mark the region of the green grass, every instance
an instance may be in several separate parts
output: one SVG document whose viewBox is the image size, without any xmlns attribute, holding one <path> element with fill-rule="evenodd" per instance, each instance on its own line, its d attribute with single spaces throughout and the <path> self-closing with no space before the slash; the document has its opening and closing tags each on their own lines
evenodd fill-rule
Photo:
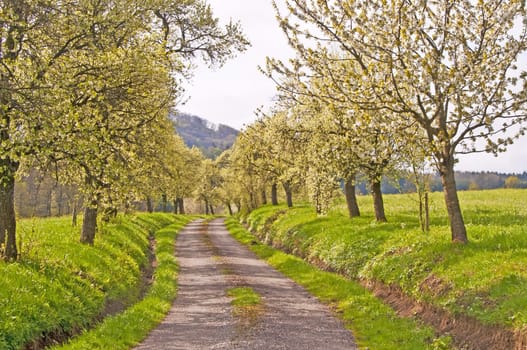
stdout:
<svg viewBox="0 0 527 350">
<path fill-rule="evenodd" d="M 52 348 L 61 350 L 108 349 L 128 349 L 137 344 L 148 335 L 151 330 L 163 319 L 169 310 L 176 293 L 177 264 L 174 255 L 174 246 L 177 233 L 185 224 L 189 222 L 189 217 L 178 216 L 177 222 L 155 232 L 156 246 L 155 253 L 158 265 L 154 274 L 154 281 L 149 291 L 142 300 L 118 315 L 106 318 L 101 324 L 94 329 L 80 336 L 73 339 L 68 344 Z"/>
<path fill-rule="evenodd" d="M 233 314 L 238 317 L 244 322 L 248 322 L 250 323 L 255 321 L 263 311 L 263 306 L 262 301 L 260 295 L 255 292 L 252 288 L 248 287 L 235 287 L 227 290 L 227 295 L 232 298 L 231 303 L 233 307 Z"/>
<path fill-rule="evenodd" d="M 229 230 L 236 239 L 249 247 L 260 257 L 287 276 L 303 286 L 323 302 L 330 305 L 336 309 L 348 328 L 352 330 L 357 342 L 360 347 L 380 350 L 387 349 L 450 349 L 450 339 L 445 337 L 436 338 L 431 328 L 423 327 L 413 320 L 399 318 L 392 309 L 380 301 L 358 283 L 349 280 L 337 274 L 321 271 L 297 257 L 287 254 L 256 241 L 254 236 L 245 230 L 235 218 L 229 218 L 226 223 Z"/>
<path fill-rule="evenodd" d="M 21 220 L 18 226 L 18 232 L 21 244 L 21 258 L 18 262 L 9 264 L 0 261 L 0 344 L 0 349 L 18 349 L 31 342 L 39 339 L 42 335 L 54 333 L 65 334 L 90 327 L 96 316 L 104 310 L 106 304 L 115 299 L 127 305 L 138 299 L 140 289 L 141 269 L 148 261 L 149 233 L 173 222 L 173 216 L 156 214 L 152 216 L 121 217 L 102 227 L 93 246 L 79 244 L 79 228 L 71 228 L 70 218 L 58 218 Z"/>
<path fill-rule="evenodd" d="M 249 306 L 259 305 L 261 302 L 261 298 L 252 288 L 248 287 L 235 287 L 237 288 L 232 288 L 227 291 L 227 295 L 232 298 L 231 304 L 235 307 L 239 307 L 241 308 Z"/>
<path fill-rule="evenodd" d="M 431 194 L 431 231 L 425 234 L 420 231 L 417 216 L 417 202 L 412 195 L 388 195 L 384 197 L 388 223 L 379 224 L 374 221 L 371 199 L 365 196 L 358 197 L 363 216 L 352 220 L 347 217 L 345 205 L 342 201 L 336 203 L 327 216 L 318 218 L 310 206 L 298 206 L 288 210 L 283 207 L 267 206 L 256 210 L 247 217 L 250 226 L 256 228 L 258 237 L 314 263 L 319 264 L 354 279 L 379 280 L 386 284 L 398 286 L 408 295 L 446 309 L 455 314 L 463 314 L 474 317 L 485 324 L 500 325 L 520 330 L 527 327 L 527 220 L 527 190 L 464 191 L 459 193 L 470 242 L 466 245 L 453 245 L 450 241 L 450 233 L 442 193 Z"/>
</svg>

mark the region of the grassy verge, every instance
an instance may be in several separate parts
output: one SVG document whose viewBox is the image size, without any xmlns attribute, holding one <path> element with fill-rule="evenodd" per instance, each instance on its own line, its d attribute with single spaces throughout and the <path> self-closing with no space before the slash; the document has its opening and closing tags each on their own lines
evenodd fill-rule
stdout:
<svg viewBox="0 0 527 350">
<path fill-rule="evenodd" d="M 142 300 L 120 314 L 107 318 L 96 328 L 73 339 L 70 343 L 52 349 L 70 350 L 77 349 L 128 349 L 138 343 L 163 319 L 170 308 L 176 293 L 177 264 L 174 255 L 174 245 L 177 232 L 189 221 L 188 217 L 178 217 L 177 222 L 155 232 L 156 246 L 155 254 L 158 266 L 155 271 L 152 287 Z"/>
<path fill-rule="evenodd" d="M 62 338 L 91 326 L 109 303 L 116 302 L 129 304 L 138 299 L 141 282 L 141 268 L 148 263 L 149 233 L 173 222 L 173 215 L 155 215 L 153 216 L 121 217 L 102 227 L 93 246 L 81 245 L 79 241 L 79 228 L 72 228 L 68 218 L 61 218 L 22 220 L 18 226 L 22 256 L 19 262 L 8 264 L 0 261 L 0 345 L 0 349 L 19 349 L 33 342 L 45 341 L 45 338 Z"/>
<path fill-rule="evenodd" d="M 357 283 L 346 279 L 336 274 L 321 271 L 297 257 L 287 254 L 256 241 L 254 236 L 245 230 L 235 218 L 229 218 L 226 223 L 229 230 L 237 240 L 246 245 L 260 257 L 287 276 L 305 287 L 309 292 L 318 297 L 321 301 L 334 307 L 346 324 L 353 332 L 358 344 L 362 348 L 381 349 L 447 349 L 451 347 L 449 338 L 435 338 L 433 331 L 429 328 L 421 326 L 413 320 L 399 318 L 392 309 L 381 302 L 365 289 Z"/>
<path fill-rule="evenodd" d="M 387 285 L 394 285 L 413 298 L 447 310 L 455 315 L 467 315 L 487 325 L 495 325 L 525 332 L 527 327 L 527 208 L 527 190 L 493 190 L 459 192 L 470 242 L 466 245 L 454 245 L 450 243 L 450 235 L 442 194 L 434 193 L 431 197 L 431 231 L 425 234 L 420 231 L 416 215 L 417 204 L 411 195 L 385 195 L 385 206 L 389 222 L 381 224 L 375 222 L 370 197 L 358 197 L 363 216 L 352 220 L 347 217 L 345 205 L 341 202 L 336 204 L 326 217 L 318 217 L 310 206 L 298 206 L 289 210 L 283 207 L 263 207 L 251 213 L 247 219 L 260 238 L 304 258 L 310 262 L 321 265 L 355 279 L 378 280 Z"/>
</svg>

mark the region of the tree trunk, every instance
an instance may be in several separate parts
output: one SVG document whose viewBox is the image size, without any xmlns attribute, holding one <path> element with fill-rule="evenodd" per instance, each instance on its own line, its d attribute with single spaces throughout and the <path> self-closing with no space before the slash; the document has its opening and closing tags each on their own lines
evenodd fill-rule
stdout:
<svg viewBox="0 0 527 350">
<path fill-rule="evenodd" d="M 162 210 L 163 212 L 167 212 L 168 204 L 167 196 L 168 195 L 164 194 L 162 196 Z"/>
<path fill-rule="evenodd" d="M 263 189 L 261 193 L 262 203 L 262 205 L 266 205 L 267 203 L 267 197 L 265 189 Z"/>
<path fill-rule="evenodd" d="M 256 200 L 255 199 L 255 195 L 253 191 L 251 190 L 249 193 L 249 211 L 251 211 L 257 208 Z"/>
<path fill-rule="evenodd" d="M 205 200 L 205 214 L 208 215 L 209 215 L 209 205 L 207 200 Z"/>
<path fill-rule="evenodd" d="M 211 215 L 215 215 L 214 208 L 212 204 L 210 206 L 210 213 Z"/>
<path fill-rule="evenodd" d="M 61 185 L 56 185 L 55 190 L 56 188 L 56 198 L 57 212 L 57 216 L 60 217 L 63 215 L 63 190 Z"/>
<path fill-rule="evenodd" d="M 231 216 L 233 216 L 233 212 L 232 207 L 230 202 L 226 202 L 226 205 L 228 209 L 230 217 Z"/>
<path fill-rule="evenodd" d="M 287 206 L 290 208 L 293 207 L 292 194 L 290 183 L 287 181 L 283 183 L 283 187 L 286 195 Z"/>
<path fill-rule="evenodd" d="M 440 167 L 439 171 L 441 176 L 446 206 L 450 222 L 452 241 L 460 243 L 468 243 L 468 238 L 458 198 L 455 179 L 454 166 L 454 157 L 449 155 Z"/>
<path fill-rule="evenodd" d="M 271 189 L 271 199 L 272 205 L 278 205 L 278 201 L 277 184 L 275 183 L 273 183 Z"/>
<path fill-rule="evenodd" d="M 425 229 L 424 210 L 424 199 L 423 194 L 419 191 L 418 195 L 419 203 L 419 220 L 422 232 L 426 232 Z"/>
<path fill-rule="evenodd" d="M 146 199 L 147 212 L 150 213 L 154 212 L 153 211 L 153 208 L 152 201 L 151 197 L 148 196 Z"/>
<path fill-rule="evenodd" d="M 77 203 L 75 202 L 73 206 L 72 215 L 72 226 L 75 227 L 77 226 Z"/>
<path fill-rule="evenodd" d="M 41 185 L 41 180 L 39 179 L 35 176 L 35 185 L 32 196 L 31 201 L 31 217 L 39 216 L 38 215 L 39 198 Z"/>
<path fill-rule="evenodd" d="M 184 198 L 180 197 L 178 199 L 179 214 L 180 214 L 184 215 L 185 213 L 184 202 Z"/>
<path fill-rule="evenodd" d="M 387 222 L 387 220 L 385 216 L 383 200 L 381 188 L 381 181 L 376 179 L 372 180 L 371 181 L 371 187 L 374 206 L 375 215 L 377 223 L 378 222 Z"/>
<path fill-rule="evenodd" d="M 52 215 L 52 196 L 53 192 L 51 188 L 46 194 L 45 197 L 46 204 L 45 209 L 46 211 L 44 216 L 47 217 L 51 217 Z"/>
<path fill-rule="evenodd" d="M 81 233 L 80 242 L 86 244 L 93 245 L 97 227 L 98 202 L 94 201 L 89 205 L 85 207 L 82 228 Z"/>
<path fill-rule="evenodd" d="M 14 203 L 14 193 L 15 181 L 14 177 L 15 173 L 18 168 L 18 163 L 12 161 L 9 159 L 0 160 L 1 169 L 3 168 L 0 180 L 0 247 L 1 245 L 0 254 L 3 250 L 3 257 L 8 261 L 15 261 L 18 256 L 16 241 L 16 219 Z"/>
<path fill-rule="evenodd" d="M 356 195 L 355 180 L 353 175 L 353 178 L 350 178 L 345 181 L 345 187 L 344 189 L 348 211 L 350 218 L 356 217 L 360 217 L 360 212 L 357 201 Z"/>
<path fill-rule="evenodd" d="M 174 208 L 173 209 L 173 213 L 177 215 L 178 213 L 178 200 L 177 198 L 173 200 L 173 204 Z"/>
<path fill-rule="evenodd" d="M 429 232 L 430 228 L 430 224 L 429 205 L 429 195 L 427 191 L 425 191 L 424 198 L 425 215 L 424 226 L 425 232 Z"/>
</svg>

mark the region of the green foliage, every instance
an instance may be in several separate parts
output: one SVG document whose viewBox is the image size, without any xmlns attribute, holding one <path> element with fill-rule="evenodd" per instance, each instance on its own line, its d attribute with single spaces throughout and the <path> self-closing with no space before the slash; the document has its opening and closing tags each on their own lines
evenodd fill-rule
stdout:
<svg viewBox="0 0 527 350">
<path fill-rule="evenodd" d="M 319 120 L 323 137 L 320 146 L 301 148 L 323 160 L 334 154 L 337 161 L 344 160 L 348 174 L 352 164 L 370 180 L 373 190 L 383 174 L 388 174 L 390 164 L 405 168 L 404 164 L 410 160 L 415 170 L 430 161 L 441 175 L 451 226 L 452 242 L 463 243 L 468 241 L 454 179 L 455 155 L 483 152 L 497 154 L 505 151 L 514 140 L 525 134 L 526 90 L 516 87 L 527 84 L 526 68 L 517 64 L 527 49 L 527 23 L 525 19 L 525 2 L 518 0 L 504 2 L 462 1 L 453 3 L 449 0 L 420 0 L 408 2 L 398 0 L 342 1 L 317 1 L 283 0 L 280 7 L 273 1 L 279 23 L 297 57 L 286 61 L 268 58 L 265 72 L 276 83 L 279 94 L 278 101 L 286 105 L 285 113 L 297 121 L 296 109 L 308 120 Z M 303 164 L 318 171 L 329 169 L 315 161 Z M 377 221 L 385 221 L 381 201 L 377 200 Z M 295 129 L 296 135 L 303 132 L 306 122 Z M 323 130 L 323 126 L 332 124 L 334 129 Z M 335 134 L 340 136 L 334 144 L 331 140 Z M 319 205 L 316 212 L 324 212 Z"/>
<path fill-rule="evenodd" d="M 467 245 L 453 245 L 445 239 L 449 234 L 447 215 L 438 192 L 431 195 L 431 231 L 426 234 L 421 233 L 415 211 L 416 203 L 410 195 L 389 195 L 385 197 L 385 204 L 390 217 L 390 223 L 375 223 L 369 197 L 359 197 L 359 203 L 363 209 L 362 217 L 350 220 L 346 217 L 344 204 L 336 205 L 325 218 L 317 217 L 311 207 L 296 207 L 285 212 L 283 208 L 263 207 L 253 212 L 248 218 L 250 225 L 258 230 L 258 235 L 273 243 L 299 255 L 312 262 L 354 278 L 379 280 L 388 285 L 396 285 L 413 298 L 431 303 L 455 313 L 462 313 L 476 318 L 484 323 L 501 325 L 521 329 L 527 325 L 527 272 L 524 268 L 527 264 L 527 211 L 523 205 L 527 199 L 527 193 L 523 190 L 494 190 L 490 191 L 461 192 L 460 197 L 471 242 Z M 270 217 L 272 222 L 266 222 Z"/>
<path fill-rule="evenodd" d="M 184 225 L 190 221 L 190 217 L 178 216 L 174 223 L 155 232 L 156 246 L 155 254 L 158 265 L 155 271 L 151 288 L 142 300 L 120 314 L 107 318 L 96 328 L 73 339 L 70 343 L 52 348 L 65 350 L 82 349 L 128 349 L 140 342 L 165 316 L 170 309 L 173 300 L 176 294 L 177 263 L 173 253 L 177 233 Z M 146 222 L 152 220 L 152 216 L 144 216 L 140 219 Z"/>
<path fill-rule="evenodd" d="M 222 27 L 209 6 L 204 0 L 175 1 L 143 1 L 127 0 L 66 2 L 17 0 L 1 2 L 0 7 L 2 21 L 0 35 L 0 73 L 2 84 L 0 99 L 0 209 L 4 215 L 0 223 L 0 241 L 6 242 L 2 254 L 8 260 L 17 260 L 16 221 L 12 200 L 14 179 L 21 174 L 21 164 L 42 167 L 53 167 L 57 181 L 78 187 L 95 219 L 97 209 L 114 209 L 120 205 L 128 204 L 156 189 L 157 178 L 150 175 L 154 166 L 158 173 L 165 173 L 167 165 L 157 164 L 159 154 L 173 151 L 165 146 L 173 135 L 168 113 L 182 93 L 181 80 L 189 76 L 197 56 L 211 66 L 220 66 L 249 45 L 238 24 L 231 21 Z M 95 224 L 91 223 L 84 228 L 83 241 L 92 244 Z"/>
<path fill-rule="evenodd" d="M 233 218 L 228 218 L 227 226 L 232 235 L 242 243 L 250 247 L 259 257 L 264 259 L 275 268 L 304 287 L 323 302 L 336 308 L 338 314 L 344 321 L 346 326 L 352 330 L 358 344 L 361 348 L 382 349 L 438 349 L 451 348 L 448 346 L 442 348 L 440 344 L 449 344 L 448 338 L 435 338 L 432 329 L 418 325 L 414 320 L 399 318 L 391 308 L 381 302 L 359 284 L 336 274 L 321 271 L 298 258 L 256 242 L 254 237 L 248 232 Z"/>
<path fill-rule="evenodd" d="M 152 216 L 121 217 L 101 227 L 101 234 L 96 240 L 94 246 L 81 245 L 78 241 L 78 228 L 72 228 L 68 218 L 22 220 L 18 228 L 20 237 L 22 257 L 19 262 L 8 264 L 0 261 L 0 344 L 2 349 L 18 349 L 41 336 L 52 332 L 67 333 L 90 326 L 96 316 L 103 311 L 106 303 L 118 300 L 128 305 L 139 296 L 141 269 L 148 262 L 147 253 L 149 245 L 148 236 L 150 232 L 168 224 L 174 220 L 171 216 L 157 214 Z"/>
</svg>

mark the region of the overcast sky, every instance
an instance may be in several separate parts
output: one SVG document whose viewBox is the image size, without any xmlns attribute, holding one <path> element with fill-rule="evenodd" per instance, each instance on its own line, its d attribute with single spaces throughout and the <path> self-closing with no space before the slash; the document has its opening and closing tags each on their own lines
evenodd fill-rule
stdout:
<svg viewBox="0 0 527 350">
<path fill-rule="evenodd" d="M 217 16 L 225 23 L 231 18 L 236 21 L 240 21 L 245 33 L 252 45 L 248 50 L 229 62 L 219 69 L 211 70 L 206 67 L 198 67 L 191 82 L 186 87 L 188 102 L 178 107 L 180 111 L 196 115 L 212 122 L 228 125 L 238 129 L 251 123 L 255 118 L 254 111 L 259 108 L 271 106 L 273 97 L 276 91 L 273 82 L 258 71 L 258 65 L 264 66 L 266 56 L 286 59 L 292 55 L 282 31 L 278 27 L 270 0 L 208 0 Z M 460 170 L 475 171 L 484 170 L 506 172 L 520 172 L 527 171 L 527 135 L 508 148 L 508 152 L 501 154 L 497 158 L 491 155 L 483 154 L 473 154 L 461 157 L 456 169 Z"/>
</svg>

